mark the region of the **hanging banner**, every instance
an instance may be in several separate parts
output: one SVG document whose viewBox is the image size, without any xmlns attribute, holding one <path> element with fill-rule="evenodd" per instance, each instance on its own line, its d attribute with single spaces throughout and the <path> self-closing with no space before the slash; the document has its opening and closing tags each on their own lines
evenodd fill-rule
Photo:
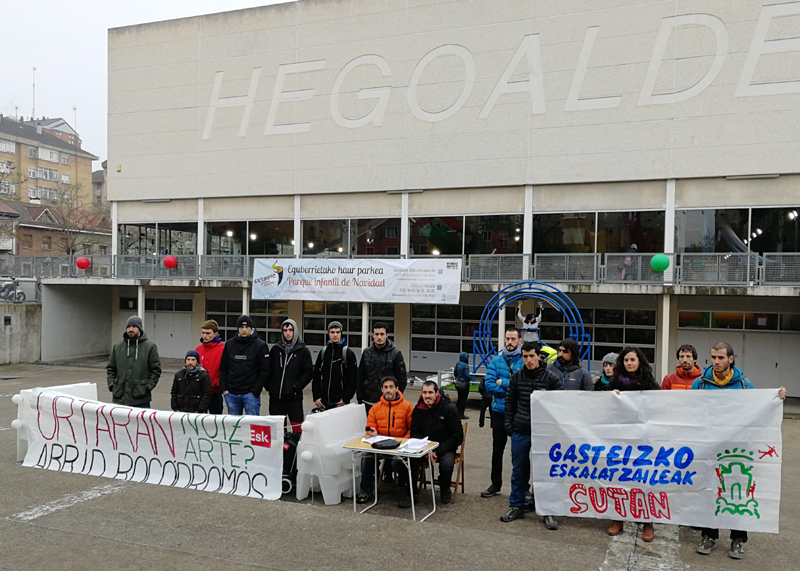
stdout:
<svg viewBox="0 0 800 571">
<path fill-rule="evenodd" d="M 255 259 L 252 292 L 253 299 L 339 301 L 385 303 L 404 303 L 459 304 L 461 273 L 461 259 L 337 259 L 333 258 L 285 259 Z"/>
<path fill-rule="evenodd" d="M 532 466 L 536 507 L 539 514 L 678 524 L 689 526 L 778 533 L 781 484 L 781 439 L 782 403 L 776 390 L 715 390 L 711 391 L 668 391 L 585 393 L 569 391 L 535 392 L 531 395 L 532 437 Z"/>
<path fill-rule="evenodd" d="M 27 427 L 28 447 L 23 466 L 213 492 L 273 500 L 281 497 L 284 416 L 238 416 L 180 413 L 130 407 L 79 398 L 44 389 L 36 391 L 30 400 L 31 415 Z"/>
</svg>

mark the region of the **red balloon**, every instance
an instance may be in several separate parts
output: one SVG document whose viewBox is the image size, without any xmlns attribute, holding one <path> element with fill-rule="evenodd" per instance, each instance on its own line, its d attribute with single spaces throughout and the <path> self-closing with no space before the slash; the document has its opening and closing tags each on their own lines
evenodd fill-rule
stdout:
<svg viewBox="0 0 800 571">
<path fill-rule="evenodd" d="M 169 269 L 175 268 L 177 266 L 178 262 L 176 257 L 171 255 L 169 255 L 164 258 L 163 263 L 164 266 Z"/>
<path fill-rule="evenodd" d="M 79 257 L 76 261 L 76 265 L 79 269 L 84 270 L 88 269 L 89 268 L 91 264 L 89 259 L 85 257 Z"/>
</svg>

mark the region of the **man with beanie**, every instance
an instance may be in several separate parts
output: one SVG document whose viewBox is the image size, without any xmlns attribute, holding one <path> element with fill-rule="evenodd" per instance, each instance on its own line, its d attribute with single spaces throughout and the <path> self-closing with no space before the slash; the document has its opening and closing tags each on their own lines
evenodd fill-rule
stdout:
<svg viewBox="0 0 800 571">
<path fill-rule="evenodd" d="M 133 316 L 128 319 L 122 341 L 115 345 L 112 350 L 107 363 L 107 383 L 114 403 L 143 408 L 150 408 L 151 392 L 158 383 L 161 373 L 161 366 L 157 348 L 153 342 L 149 341 L 144 331 L 141 317 Z"/>
<path fill-rule="evenodd" d="M 177 372 L 174 377 L 171 393 L 171 407 L 174 412 L 205 413 L 208 409 L 212 395 L 212 383 L 209 374 L 199 363 L 200 355 L 196 350 L 191 350 L 186 353 L 184 368 Z"/>
<path fill-rule="evenodd" d="M 405 391 L 407 383 L 407 374 L 406 367 L 402 353 L 388 337 L 386 324 L 382 322 L 376 322 L 373 326 L 373 344 L 367 348 L 363 350 L 358 370 L 357 385 L 358 403 L 364 403 L 368 414 L 371 407 L 381 399 L 381 383 L 385 377 L 390 376 L 396 380 L 397 388 L 400 392 Z"/>
<path fill-rule="evenodd" d="M 313 374 L 313 365 L 310 351 L 300 339 L 297 333 L 297 323 L 291 319 L 286 319 L 282 324 L 281 339 L 270 349 L 270 358 L 271 370 L 268 387 L 269 397 L 269 415 L 287 415 L 294 431 L 298 432 L 303 419 L 302 393 L 304 388 L 311 382 Z"/>
<path fill-rule="evenodd" d="M 618 354 L 613 352 L 604 355 L 602 362 L 603 372 L 598 376 L 594 378 L 594 391 L 602 391 L 609 390 L 609 384 L 612 378 L 615 374 L 615 365 L 618 358 Z"/>
<path fill-rule="evenodd" d="M 225 343 L 220 363 L 219 388 L 224 398 L 230 415 L 260 415 L 260 394 L 269 376 L 269 352 L 266 342 L 259 338 L 254 330 L 253 323 L 249 316 L 243 315 L 237 319 L 237 335 Z"/>
<path fill-rule="evenodd" d="M 498 494 L 502 487 L 503 456 L 508 438 L 505 428 L 505 397 L 511 375 L 522 367 L 523 363 L 520 350 L 521 334 L 519 328 L 511 327 L 505 332 L 505 346 L 500 355 L 495 356 L 488 365 L 485 380 L 486 393 L 492 397 L 490 410 L 493 442 L 492 451 L 491 485 L 480 494 L 485 498 L 490 498 Z"/>
<path fill-rule="evenodd" d="M 358 365 L 354 352 L 346 345 L 342 335 L 342 323 L 333 320 L 328 326 L 329 341 L 325 348 L 319 352 L 314 368 L 312 387 L 312 392 L 315 407 L 329 409 L 349 404 L 355 394 Z"/>
<path fill-rule="evenodd" d="M 208 412 L 212 414 L 222 414 L 223 410 L 223 397 L 219 387 L 219 374 L 220 364 L 224 348 L 224 344 L 219 334 L 219 328 L 218 323 L 214 320 L 207 320 L 201 326 L 201 343 L 196 349 L 199 355 L 199 364 L 208 372 L 212 385 L 212 392 L 211 401 L 208 407 Z"/>
<path fill-rule="evenodd" d="M 541 347 L 539 343 L 527 342 L 522 345 L 522 359 L 524 366 L 512 374 L 507 387 L 505 397 L 504 430 L 511 439 L 512 471 L 511 482 L 511 493 L 509 499 L 509 509 L 500 519 L 504 522 L 510 522 L 525 517 L 524 512 L 531 471 L 530 459 L 531 443 L 531 392 L 542 390 L 563 390 L 561 380 L 546 367 L 539 354 Z M 553 516 L 545 516 L 544 523 L 548 530 L 558 530 L 558 524 Z"/>
</svg>

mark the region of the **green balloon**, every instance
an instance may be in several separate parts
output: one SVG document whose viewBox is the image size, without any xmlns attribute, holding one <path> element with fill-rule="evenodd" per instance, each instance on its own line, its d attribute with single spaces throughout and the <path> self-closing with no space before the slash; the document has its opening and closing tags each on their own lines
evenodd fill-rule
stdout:
<svg viewBox="0 0 800 571">
<path fill-rule="evenodd" d="M 651 259 L 650 265 L 653 271 L 658 272 L 663 272 L 669 267 L 670 263 L 669 257 L 664 254 L 655 254 Z"/>
</svg>

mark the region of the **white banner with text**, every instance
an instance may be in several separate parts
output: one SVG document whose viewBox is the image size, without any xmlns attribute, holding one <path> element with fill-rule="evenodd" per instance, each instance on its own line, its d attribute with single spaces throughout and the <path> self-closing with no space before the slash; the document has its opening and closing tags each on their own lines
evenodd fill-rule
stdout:
<svg viewBox="0 0 800 571">
<path fill-rule="evenodd" d="M 459 302 L 461 278 L 461 259 L 455 258 L 421 259 L 338 259 L 332 258 L 286 259 L 264 258 L 255 260 L 252 291 L 253 299 L 303 300 L 354 302 L 455 304 Z"/>
<path fill-rule="evenodd" d="M 533 482 L 537 514 L 554 515 L 675 524 L 774 533 L 778 533 L 781 486 L 781 441 L 782 403 L 776 390 L 716 390 L 708 391 L 654 391 L 587 393 L 568 391 L 534 392 L 531 396 Z"/>
<path fill-rule="evenodd" d="M 281 498 L 284 416 L 238 416 L 180 413 L 130 407 L 79 398 L 44 389 L 36 392 L 30 400 L 31 416 L 27 427 L 28 447 L 23 466 L 113 478 L 124 480 L 273 500 Z"/>
</svg>

